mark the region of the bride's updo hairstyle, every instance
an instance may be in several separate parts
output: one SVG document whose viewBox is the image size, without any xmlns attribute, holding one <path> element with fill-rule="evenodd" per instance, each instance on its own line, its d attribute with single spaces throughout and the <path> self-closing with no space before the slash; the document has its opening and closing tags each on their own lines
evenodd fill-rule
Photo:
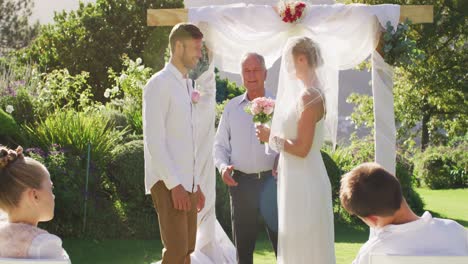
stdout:
<svg viewBox="0 0 468 264">
<path fill-rule="evenodd" d="M 47 171 L 41 163 L 29 157 L 24 157 L 22 147 L 18 147 L 16 151 L 0 145 L 0 209 L 8 213 L 14 208 L 18 206 L 23 192 L 28 188 L 41 189 L 41 184 L 46 176 Z"/>
<path fill-rule="evenodd" d="M 302 37 L 297 40 L 297 41 L 292 50 L 292 53 L 295 57 L 299 55 L 305 55 L 307 59 L 309 66 L 313 68 L 317 68 L 321 66 L 322 66 L 323 62 L 319 46 L 309 38 L 307 37 Z"/>
</svg>

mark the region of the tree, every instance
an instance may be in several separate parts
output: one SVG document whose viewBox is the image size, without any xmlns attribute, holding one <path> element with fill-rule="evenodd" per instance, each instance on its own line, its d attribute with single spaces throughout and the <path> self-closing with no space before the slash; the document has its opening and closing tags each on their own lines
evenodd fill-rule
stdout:
<svg viewBox="0 0 468 264">
<path fill-rule="evenodd" d="M 26 56 L 18 56 L 25 60 L 31 60 L 39 64 L 43 71 L 49 72 L 55 69 L 67 68 L 72 75 L 85 71 L 90 73 L 89 81 L 96 99 L 104 101 L 104 90 L 112 85 L 107 74 L 109 67 L 120 73 L 122 67 L 122 56 L 126 53 L 131 60 L 142 56 L 145 64 L 152 67 L 156 70 L 164 65 L 163 53 L 167 44 L 168 28 L 151 28 L 146 25 L 146 13 L 148 8 L 170 8 L 182 6 L 182 0 L 98 0 L 95 4 L 86 4 L 81 3 L 77 11 L 57 13 L 54 18 L 54 23 L 41 28 L 40 34 L 31 46 L 25 50 Z"/>
<path fill-rule="evenodd" d="M 430 144 L 445 144 L 452 138 L 467 135 L 468 121 L 466 117 L 468 113 L 468 88 L 466 66 L 468 62 L 468 52 L 466 43 L 468 30 L 468 21 L 467 16 L 468 2 L 461 0 L 436 0 L 432 1 L 418 0 L 397 0 L 393 1 L 375 0 L 357 0 L 356 2 L 371 4 L 379 4 L 391 2 L 397 4 L 410 4 L 415 5 L 434 4 L 434 24 L 412 25 L 410 35 L 416 40 L 418 48 L 424 51 L 426 58 L 411 65 L 395 68 L 394 85 L 395 107 L 395 113 L 399 130 L 398 138 L 403 139 L 412 139 L 418 135 L 421 139 L 421 149 L 423 150 Z M 373 124 L 370 111 L 371 107 L 360 106 L 361 112 L 354 117 L 361 115 L 360 121 L 369 124 Z M 372 103 L 367 99 L 354 96 L 350 100 L 357 103 Z"/>
<path fill-rule="evenodd" d="M 10 50 L 19 49 L 27 46 L 36 35 L 38 31 L 39 25 L 37 22 L 31 26 L 28 20 L 31 15 L 31 10 L 33 6 L 33 0 L 0 0 L 0 55 L 4 54 Z"/>
</svg>

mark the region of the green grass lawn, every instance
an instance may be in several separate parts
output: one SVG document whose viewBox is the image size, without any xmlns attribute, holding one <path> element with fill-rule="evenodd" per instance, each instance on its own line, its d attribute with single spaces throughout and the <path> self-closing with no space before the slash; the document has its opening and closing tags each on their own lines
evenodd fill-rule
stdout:
<svg viewBox="0 0 468 264">
<path fill-rule="evenodd" d="M 71 258 L 74 264 L 138 264 L 149 263 L 161 259 L 161 242 L 158 240 L 110 240 L 100 241 L 73 239 L 64 239 L 64 246 Z M 426 204 L 425 209 L 431 211 L 434 216 L 454 219 L 467 228 L 468 228 L 468 189 L 446 190 L 439 190 L 417 189 Z M 335 228 L 336 243 L 335 244 L 337 264 L 346 264 L 351 263 L 362 244 L 367 240 L 368 234 L 368 230 L 337 224 Z M 266 239 L 266 235 L 262 234 L 257 243 L 254 259 L 256 264 L 275 264 L 274 254 L 269 243 Z"/>
</svg>

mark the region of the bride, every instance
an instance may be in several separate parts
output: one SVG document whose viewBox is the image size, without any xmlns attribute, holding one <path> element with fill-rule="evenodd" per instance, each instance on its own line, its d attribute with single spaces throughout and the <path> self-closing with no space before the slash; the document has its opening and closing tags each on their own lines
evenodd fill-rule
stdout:
<svg viewBox="0 0 468 264">
<path fill-rule="evenodd" d="M 329 264 L 335 263 L 334 244 L 334 229 L 332 203 L 331 186 L 324 163 L 321 156 L 320 149 L 324 139 L 324 120 L 326 112 L 324 92 L 325 85 L 322 70 L 323 62 L 319 46 L 308 37 L 290 38 L 284 49 L 283 53 L 277 100 L 271 130 L 264 126 L 257 126 L 257 136 L 261 141 L 268 142 L 273 149 L 280 153 L 278 172 L 278 198 L 279 220 L 278 247 L 278 263 L 293 263 L 297 264 L 306 263 Z"/>
</svg>

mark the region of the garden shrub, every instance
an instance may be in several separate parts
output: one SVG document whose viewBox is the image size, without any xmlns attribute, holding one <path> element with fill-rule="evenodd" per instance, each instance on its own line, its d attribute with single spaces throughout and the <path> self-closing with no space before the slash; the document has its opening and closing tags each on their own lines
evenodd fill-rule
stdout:
<svg viewBox="0 0 468 264">
<path fill-rule="evenodd" d="M 55 205 L 55 216 L 53 220 L 42 224 L 51 232 L 58 235 L 66 237 L 79 237 L 81 233 L 83 223 L 86 164 L 84 159 L 79 156 L 71 155 L 55 144 L 50 151 L 45 151 L 40 148 L 29 148 L 25 150 L 25 154 L 43 163 L 50 173 L 51 179 L 54 185 Z"/>
<path fill-rule="evenodd" d="M 111 160 L 108 167 L 109 180 L 115 184 L 115 197 L 113 197 L 114 205 L 119 212 L 120 220 L 125 227 L 121 235 L 124 237 L 130 237 L 142 239 L 153 239 L 158 237 L 158 227 L 157 216 L 150 195 L 146 195 L 144 181 L 145 176 L 144 165 L 144 149 L 143 140 L 135 140 L 116 147 L 111 154 Z"/>
<path fill-rule="evenodd" d="M 14 137 L 17 132 L 18 134 L 18 126 L 16 122 L 12 116 L 4 111 L 0 107 L 0 125 L 1 123 L 0 130 L 0 137 Z"/>
<path fill-rule="evenodd" d="M 51 145 L 56 144 L 68 149 L 74 154 L 79 155 L 84 155 L 87 151 L 89 142 L 91 145 L 91 155 L 94 161 L 100 164 L 104 163 L 108 160 L 111 150 L 115 148 L 121 141 L 123 137 L 127 132 L 126 130 L 119 131 L 114 129 L 114 125 L 99 112 L 76 112 L 73 110 L 69 110 L 55 113 L 43 121 L 38 122 L 34 127 L 26 126 L 31 142 L 35 145 L 47 150 Z"/>
<path fill-rule="evenodd" d="M 468 187 L 468 171 L 467 167 L 468 161 L 468 141 L 456 145 L 453 147 L 439 146 L 429 147 L 423 152 L 417 154 L 415 158 L 416 170 L 416 174 L 423 182 L 426 186 L 432 189 L 464 188 Z"/>
</svg>

